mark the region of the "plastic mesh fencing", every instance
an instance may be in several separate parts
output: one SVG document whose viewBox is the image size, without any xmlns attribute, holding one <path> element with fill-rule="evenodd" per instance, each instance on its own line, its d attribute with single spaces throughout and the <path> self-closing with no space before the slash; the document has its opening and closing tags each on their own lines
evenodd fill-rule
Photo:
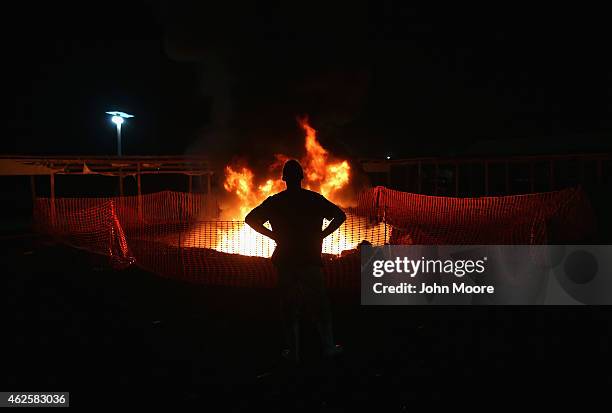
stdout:
<svg viewBox="0 0 612 413">
<path fill-rule="evenodd" d="M 48 198 L 36 198 L 34 216 L 38 229 L 74 247 L 109 256 L 113 265 L 119 268 L 134 264 L 162 276 L 188 281 L 218 285 L 250 287 L 270 287 L 275 284 L 276 274 L 269 258 L 274 249 L 274 242 L 256 233 L 241 221 L 222 221 L 214 219 L 219 215 L 219 207 L 213 196 L 165 191 L 149 195 L 107 198 L 57 198 L 54 202 Z M 355 206 L 346 209 L 348 219 L 339 230 L 326 239 L 323 246 L 324 268 L 328 285 L 333 288 L 358 288 L 360 272 L 359 242 L 366 241 L 373 245 L 394 244 L 523 244 L 574 243 L 587 239 L 594 233 L 594 220 L 590 205 L 583 191 L 579 189 L 568 189 L 555 192 L 504 197 L 456 198 L 425 196 L 376 187 L 360 194 Z"/>
<path fill-rule="evenodd" d="M 581 241 L 594 232 L 594 216 L 585 193 L 581 189 L 572 188 L 559 191 L 535 194 L 494 197 L 470 198 L 455 198 L 419 195 L 375 187 L 371 194 L 365 194 L 369 198 L 375 198 L 375 208 L 394 229 L 390 240 L 392 244 L 452 245 L 475 244 L 487 245 L 498 244 L 529 244 L 568 243 Z"/>
</svg>

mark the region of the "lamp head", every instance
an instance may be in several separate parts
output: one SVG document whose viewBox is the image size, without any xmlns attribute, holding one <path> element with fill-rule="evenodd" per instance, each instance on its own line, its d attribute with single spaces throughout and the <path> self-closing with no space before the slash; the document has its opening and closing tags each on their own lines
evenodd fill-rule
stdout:
<svg viewBox="0 0 612 413">
<path fill-rule="evenodd" d="M 120 116 L 114 115 L 116 116 L 112 116 L 111 121 L 117 125 L 119 126 L 120 125 L 124 122 L 124 118 Z"/>
<path fill-rule="evenodd" d="M 116 111 L 108 111 L 105 113 L 112 116 L 111 121 L 116 124 L 118 125 L 122 124 L 125 120 L 126 119 L 134 117 L 135 116 L 124 112 Z"/>
</svg>

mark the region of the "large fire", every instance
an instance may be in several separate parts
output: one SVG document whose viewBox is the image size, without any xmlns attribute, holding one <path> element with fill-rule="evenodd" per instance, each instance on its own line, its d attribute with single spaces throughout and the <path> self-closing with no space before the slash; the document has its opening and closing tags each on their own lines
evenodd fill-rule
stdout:
<svg viewBox="0 0 612 413">
<path fill-rule="evenodd" d="M 303 186 L 307 189 L 317 191 L 333 202 L 342 203 L 337 195 L 339 191 L 348 185 L 350 177 L 350 164 L 345 160 L 333 161 L 327 150 L 321 146 L 316 137 L 316 130 L 309 125 L 307 118 L 299 118 L 298 122 L 305 132 L 305 155 L 300 161 L 304 170 L 304 177 Z M 226 178 L 224 184 L 225 190 L 236 195 L 238 208 L 229 208 L 222 218 L 229 220 L 243 220 L 250 210 L 258 205 L 269 196 L 285 189 L 285 184 L 280 178 L 279 169 L 289 157 L 282 154 L 276 154 L 276 161 L 270 168 L 277 175 L 273 178 L 267 177 L 261 183 L 257 184 L 253 172 L 246 166 L 226 166 L 225 171 Z"/>
<path fill-rule="evenodd" d="M 282 154 L 275 154 L 276 160 L 271 166 L 268 176 L 258 179 L 248 166 L 237 164 L 226 166 L 224 188 L 228 193 L 230 200 L 223 208 L 220 222 L 209 229 L 199 228 L 197 232 L 206 231 L 208 237 L 214 233 L 215 241 L 213 245 L 207 246 L 219 251 L 244 255 L 270 257 L 275 247 L 274 241 L 261 235 L 244 223 L 245 216 L 268 197 L 285 189 L 285 184 L 280 177 L 280 171 L 284 163 L 289 157 Z M 337 160 L 317 140 L 316 131 L 308 122 L 308 118 L 299 118 L 298 122 L 305 133 L 305 155 L 300 159 L 304 172 L 303 187 L 320 193 L 333 202 L 341 206 L 347 206 L 347 196 L 343 193 L 349 184 L 352 171 L 347 160 Z M 346 224 L 323 241 L 323 253 L 340 255 L 344 250 L 354 249 L 360 240 L 351 238 L 344 229 L 348 224 L 351 228 L 357 226 L 378 234 L 385 229 L 379 225 L 370 226 L 366 219 L 348 214 Z M 199 247 L 196 232 L 186 238 L 188 244 Z M 328 224 L 324 221 L 323 228 Z"/>
</svg>

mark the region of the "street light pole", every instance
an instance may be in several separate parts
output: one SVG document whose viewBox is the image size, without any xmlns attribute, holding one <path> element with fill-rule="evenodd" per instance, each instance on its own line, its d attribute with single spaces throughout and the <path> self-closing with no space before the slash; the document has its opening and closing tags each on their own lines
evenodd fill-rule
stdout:
<svg viewBox="0 0 612 413">
<path fill-rule="evenodd" d="M 116 123 L 117 135 L 117 150 L 119 158 L 121 155 L 122 157 L 121 138 L 121 127 L 123 122 L 122 121 L 120 122 L 114 122 Z M 118 118 L 122 120 L 124 119 L 120 118 Z"/>
<path fill-rule="evenodd" d="M 123 122 L 124 124 L 125 119 L 130 118 L 135 116 L 123 112 L 115 111 L 105 112 L 111 116 L 112 114 L 111 121 L 116 124 L 117 136 L 117 153 L 120 158 L 122 155 L 121 130 Z"/>
</svg>

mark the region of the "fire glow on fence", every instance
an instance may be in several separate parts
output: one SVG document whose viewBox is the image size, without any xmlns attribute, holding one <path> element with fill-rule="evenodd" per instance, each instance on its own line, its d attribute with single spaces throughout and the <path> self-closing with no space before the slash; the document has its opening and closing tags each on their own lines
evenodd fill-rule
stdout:
<svg viewBox="0 0 612 413">
<path fill-rule="evenodd" d="M 221 252 L 252 256 L 270 257 L 275 247 L 274 241 L 256 232 L 242 221 L 208 221 L 197 223 L 192 230 L 188 231 L 180 241 L 182 247 L 211 248 Z M 343 251 L 355 249 L 360 241 L 367 240 L 374 245 L 381 245 L 388 241 L 388 230 L 383 222 L 372 224 L 366 218 L 347 213 L 347 221 L 335 232 L 324 240 L 322 252 L 326 254 L 340 255 Z M 174 240 L 178 241 L 178 237 L 174 236 Z M 165 241 L 173 243 L 171 239 Z"/>
</svg>

